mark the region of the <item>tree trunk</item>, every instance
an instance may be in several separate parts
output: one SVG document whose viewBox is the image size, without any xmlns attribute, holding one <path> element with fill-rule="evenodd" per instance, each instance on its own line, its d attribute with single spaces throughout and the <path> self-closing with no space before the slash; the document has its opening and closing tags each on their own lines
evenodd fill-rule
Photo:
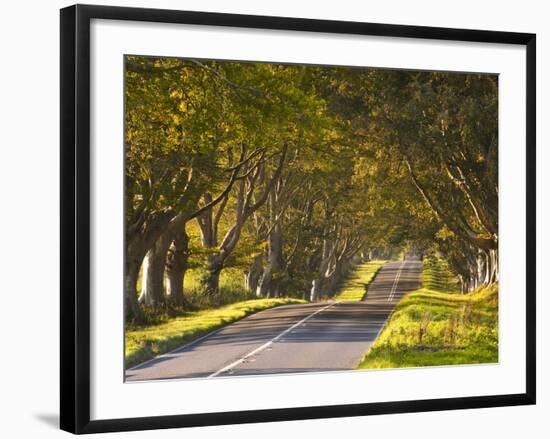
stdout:
<svg viewBox="0 0 550 439">
<path fill-rule="evenodd" d="M 495 250 L 490 250 L 488 256 L 488 260 L 490 263 L 490 268 L 489 272 L 488 283 L 491 284 L 498 282 L 498 252 Z"/>
<path fill-rule="evenodd" d="M 281 272 L 283 268 L 284 262 L 282 253 L 283 249 L 283 238 L 280 225 L 275 225 L 269 236 L 268 254 L 266 267 L 259 282 L 257 289 L 257 295 L 261 297 L 272 297 L 277 295 L 281 288 Z"/>
<path fill-rule="evenodd" d="M 164 303 L 164 276 L 167 252 L 171 242 L 169 235 L 166 233 L 160 237 L 152 248 L 148 252 L 143 263 L 142 282 L 142 287 L 139 302 L 154 307 L 158 307 Z"/>
<path fill-rule="evenodd" d="M 347 274 L 346 262 L 342 260 L 336 261 L 336 263 L 333 271 L 329 279 L 329 284 L 327 290 L 327 295 L 331 296 L 336 293 L 338 287 Z"/>
<path fill-rule="evenodd" d="M 321 259 L 319 263 L 318 274 L 320 276 L 312 281 L 312 287 L 310 291 L 310 301 L 315 301 L 320 298 L 321 294 L 325 290 L 327 278 L 330 271 L 331 262 L 334 256 L 334 244 L 330 242 L 327 238 L 323 239 Z"/>
<path fill-rule="evenodd" d="M 254 257 L 253 261 L 247 272 L 245 272 L 244 280 L 245 284 L 245 290 L 253 292 L 257 292 L 257 289 L 260 277 L 262 273 L 262 255 L 257 255 L 259 256 Z"/>
<path fill-rule="evenodd" d="M 217 296 L 219 293 L 219 284 L 220 274 L 224 266 L 217 260 L 216 256 L 208 256 L 205 272 L 202 277 L 201 282 L 203 293 L 209 296 Z"/>
<path fill-rule="evenodd" d="M 288 148 L 285 144 L 281 152 L 277 167 L 270 178 L 266 182 L 261 192 L 257 197 L 253 197 L 258 180 L 263 180 L 260 174 L 265 174 L 265 165 L 249 169 L 249 178 L 240 180 L 236 198 L 235 213 L 235 221 L 226 233 L 220 244 L 217 244 L 217 238 L 219 211 L 213 218 L 211 210 L 209 216 L 198 217 L 199 224 L 204 246 L 209 249 L 216 247 L 217 253 L 208 257 L 206 271 L 201 281 L 203 291 L 209 295 L 217 295 L 219 291 L 219 277 L 226 261 L 235 248 L 240 238 L 243 227 L 248 218 L 264 204 L 279 178 L 283 168 Z M 208 229 L 212 230 L 210 243 L 207 239 L 209 234 L 204 232 Z"/>
<path fill-rule="evenodd" d="M 488 256 L 486 252 L 479 252 L 476 260 L 477 268 L 477 276 L 479 280 L 479 284 L 483 285 L 488 283 L 489 271 L 490 267 L 489 266 Z"/>
<path fill-rule="evenodd" d="M 176 234 L 168 254 L 166 266 L 166 273 L 168 282 L 167 287 L 167 298 L 173 303 L 178 306 L 187 306 L 188 304 L 184 294 L 184 278 L 188 267 L 189 251 L 189 237 L 186 232 L 184 225 L 181 231 Z"/>
<path fill-rule="evenodd" d="M 143 314 L 138 304 L 137 282 L 139 275 L 139 271 L 141 267 L 148 250 L 154 246 L 156 241 L 162 234 L 162 230 L 169 225 L 171 219 L 173 219 L 173 214 L 165 213 L 157 216 L 149 222 L 147 226 L 131 231 L 127 228 L 126 235 L 126 251 L 125 274 L 125 303 L 126 301 L 125 314 L 127 319 L 142 320 Z"/>
<path fill-rule="evenodd" d="M 135 320 L 139 321 L 142 317 L 142 312 L 139 306 L 137 292 L 137 282 L 139 275 L 139 271 L 141 263 L 128 255 L 127 256 L 125 275 L 125 308 L 124 306 L 125 314 L 125 318 L 128 320 Z"/>
<path fill-rule="evenodd" d="M 317 301 L 320 297 L 322 289 L 323 279 L 318 278 L 320 279 L 314 279 L 312 282 L 312 287 L 310 291 L 310 295 L 309 300 L 312 302 Z"/>
</svg>

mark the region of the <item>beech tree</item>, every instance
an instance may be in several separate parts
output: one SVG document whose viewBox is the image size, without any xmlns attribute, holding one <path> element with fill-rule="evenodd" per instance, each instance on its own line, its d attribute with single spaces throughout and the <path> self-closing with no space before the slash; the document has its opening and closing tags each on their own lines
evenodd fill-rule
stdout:
<svg viewBox="0 0 550 439">
<path fill-rule="evenodd" d="M 166 255 L 173 234 L 177 234 L 183 224 L 224 199 L 238 179 L 240 170 L 254 155 L 246 156 L 237 133 L 229 131 L 228 126 L 236 116 L 234 111 L 229 111 L 228 104 L 232 99 L 241 99 L 232 90 L 233 84 L 225 86 L 225 95 L 221 92 L 220 83 L 226 84 L 227 80 L 218 75 L 213 68 L 199 63 L 183 63 L 179 60 L 136 57 L 126 57 L 126 250 L 125 289 L 126 315 L 132 319 L 140 316 L 136 289 L 140 268 L 147 253 L 156 261 L 147 261 L 141 302 L 157 305 L 161 296 L 163 272 L 158 267 L 164 267 Z M 215 189 L 219 192 L 205 205 L 199 205 L 203 192 Z M 241 150 L 238 159 L 233 159 L 236 150 Z"/>
<path fill-rule="evenodd" d="M 437 221 L 445 228 L 447 241 L 461 241 L 460 245 L 439 245 L 454 262 L 454 269 L 463 274 L 464 284 L 476 286 L 480 282 L 492 283 L 498 280 L 497 250 L 498 246 L 498 179 L 497 175 L 498 153 L 498 124 L 497 77 L 489 75 L 461 75 L 445 73 L 377 71 L 368 73 L 368 103 L 373 110 L 368 122 L 375 141 L 386 145 L 406 166 L 412 183 Z"/>
<path fill-rule="evenodd" d="M 498 280 L 498 78 L 491 75 L 230 62 L 170 58 L 127 56 L 125 64 L 125 200 L 126 206 L 125 309 L 127 318 L 140 320 L 143 307 L 157 308 L 162 306 L 189 307 L 185 286 L 186 274 L 192 262 L 198 267 L 201 294 L 214 298 L 221 294 L 220 280 L 226 268 L 238 268 L 243 272 L 242 289 L 258 297 L 293 295 L 315 300 L 332 295 L 357 262 L 375 253 L 387 254 L 408 248 L 417 253 L 439 252 L 461 279 L 464 291 Z M 136 289 L 141 278 L 141 292 Z"/>
</svg>

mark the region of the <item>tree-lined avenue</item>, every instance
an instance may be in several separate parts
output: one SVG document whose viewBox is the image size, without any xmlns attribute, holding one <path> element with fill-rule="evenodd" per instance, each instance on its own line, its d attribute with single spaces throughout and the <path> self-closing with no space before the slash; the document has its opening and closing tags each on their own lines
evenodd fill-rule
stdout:
<svg viewBox="0 0 550 439">
<path fill-rule="evenodd" d="M 394 307 L 404 294 L 419 287 L 420 281 L 421 263 L 417 258 L 386 263 L 373 280 L 362 302 L 324 302 L 312 304 L 282 306 L 257 313 L 212 333 L 203 338 L 126 371 L 126 381 L 137 381 L 176 378 L 199 378 L 280 373 L 318 372 L 353 369 L 372 345 Z"/>
</svg>

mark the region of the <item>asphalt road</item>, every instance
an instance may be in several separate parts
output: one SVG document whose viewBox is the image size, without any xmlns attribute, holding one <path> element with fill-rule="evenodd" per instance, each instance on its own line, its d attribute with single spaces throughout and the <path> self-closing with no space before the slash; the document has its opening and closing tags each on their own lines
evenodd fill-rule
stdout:
<svg viewBox="0 0 550 439">
<path fill-rule="evenodd" d="M 227 376 L 332 371 L 353 369 L 371 347 L 389 315 L 404 294 L 420 287 L 421 261 L 409 260 L 386 263 L 372 282 L 362 302 L 321 303 L 283 306 L 259 312 L 212 333 L 205 337 L 126 371 L 126 381 L 204 377 L 209 378 Z"/>
</svg>

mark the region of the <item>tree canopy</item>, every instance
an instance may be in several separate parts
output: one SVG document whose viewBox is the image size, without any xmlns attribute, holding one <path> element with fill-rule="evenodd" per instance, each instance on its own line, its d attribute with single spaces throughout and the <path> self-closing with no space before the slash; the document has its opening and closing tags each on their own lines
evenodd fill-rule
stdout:
<svg viewBox="0 0 550 439">
<path fill-rule="evenodd" d="M 125 62 L 125 178 L 126 228 L 125 307 L 128 318 L 139 319 L 144 305 L 154 307 L 168 302 L 185 307 L 185 273 L 191 268 L 198 270 L 201 292 L 206 296 L 220 295 L 220 273 L 230 268 L 242 270 L 242 288 L 262 297 L 294 295 L 314 300 L 332 295 L 357 260 L 409 251 L 420 255 L 438 251 L 460 278 L 465 291 L 498 278 L 498 78 L 494 75 L 216 61 L 189 59 L 127 56 Z"/>
</svg>

